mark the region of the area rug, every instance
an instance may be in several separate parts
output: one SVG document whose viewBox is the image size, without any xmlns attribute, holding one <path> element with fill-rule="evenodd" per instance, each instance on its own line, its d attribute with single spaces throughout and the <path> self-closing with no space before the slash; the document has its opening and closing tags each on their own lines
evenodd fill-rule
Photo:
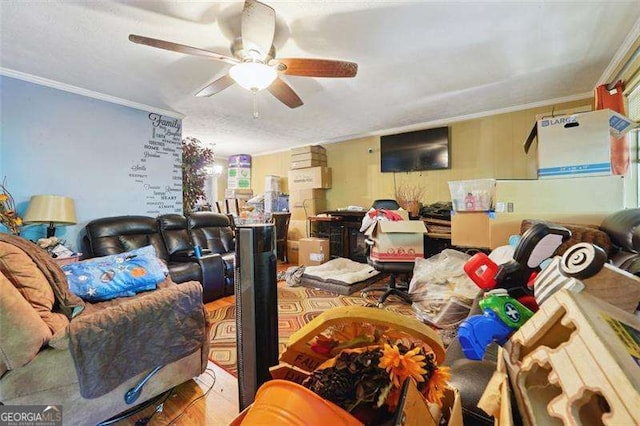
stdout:
<svg viewBox="0 0 640 426">
<path fill-rule="evenodd" d="M 302 287 L 278 287 L 279 353 L 284 352 L 289 336 L 323 312 L 333 307 L 346 306 L 365 306 L 369 301 L 359 296 L 343 296 L 317 289 Z M 209 355 L 209 359 L 233 375 L 237 375 L 235 316 L 235 306 L 231 305 L 210 312 L 210 318 L 214 324 Z M 386 301 L 384 309 L 405 315 L 414 316 L 411 306 L 392 297 Z"/>
</svg>

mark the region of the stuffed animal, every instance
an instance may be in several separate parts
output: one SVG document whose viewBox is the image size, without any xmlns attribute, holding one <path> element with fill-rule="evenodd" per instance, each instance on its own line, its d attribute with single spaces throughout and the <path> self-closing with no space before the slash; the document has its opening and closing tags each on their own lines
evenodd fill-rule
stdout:
<svg viewBox="0 0 640 426">
<path fill-rule="evenodd" d="M 38 240 L 37 241 L 38 246 L 44 249 L 54 248 L 56 246 L 61 243 L 60 239 L 54 236 L 52 237 L 46 238 L 42 238 Z"/>
</svg>

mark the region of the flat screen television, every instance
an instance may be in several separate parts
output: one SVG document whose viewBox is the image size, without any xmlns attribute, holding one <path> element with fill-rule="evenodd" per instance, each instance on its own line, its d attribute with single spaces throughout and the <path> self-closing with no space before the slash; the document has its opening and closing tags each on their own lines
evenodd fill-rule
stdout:
<svg viewBox="0 0 640 426">
<path fill-rule="evenodd" d="M 445 169 L 450 168 L 450 154 L 449 131 L 448 126 L 386 136 L 381 136 L 381 172 L 406 172 Z"/>
</svg>

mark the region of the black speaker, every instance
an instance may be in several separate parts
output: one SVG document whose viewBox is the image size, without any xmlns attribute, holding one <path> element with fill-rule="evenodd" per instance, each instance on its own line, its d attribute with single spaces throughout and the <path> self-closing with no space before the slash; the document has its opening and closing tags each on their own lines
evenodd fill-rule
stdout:
<svg viewBox="0 0 640 426">
<path fill-rule="evenodd" d="M 278 328 L 276 248 L 275 228 L 272 224 L 237 226 L 236 231 L 236 263 L 235 284 L 237 355 L 240 411 L 244 409 L 254 401 L 255 394 L 259 386 L 270 379 L 269 367 L 278 364 Z"/>
</svg>

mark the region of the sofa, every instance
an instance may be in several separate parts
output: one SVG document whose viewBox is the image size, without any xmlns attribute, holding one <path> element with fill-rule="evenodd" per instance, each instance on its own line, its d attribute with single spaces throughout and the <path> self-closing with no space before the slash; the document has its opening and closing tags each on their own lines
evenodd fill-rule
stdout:
<svg viewBox="0 0 640 426">
<path fill-rule="evenodd" d="M 98 303 L 85 302 L 68 290 L 67 276 L 46 252 L 27 240 L 6 234 L 0 234 L 0 405 L 61 405 L 63 424 L 96 424 L 126 410 L 202 373 L 207 365 L 210 326 L 202 300 L 202 287 L 199 282 L 191 281 L 178 285 L 168 279 L 158 284 L 158 289 Z M 139 394 L 127 392 L 148 377 Z"/>
<path fill-rule="evenodd" d="M 207 303 L 222 297 L 233 294 L 233 275 L 235 260 L 235 242 L 230 222 L 226 215 L 210 212 L 196 212 L 186 217 L 178 214 L 162 215 L 156 218 L 144 216 L 124 216 L 110 217 L 93 220 L 86 225 L 86 236 L 84 240 L 84 249 L 88 257 L 97 257 L 121 253 L 148 245 L 154 246 L 157 256 L 166 262 L 172 280 L 178 284 L 194 280 L 203 284 L 203 301 Z M 196 244 L 202 248 L 202 256 L 196 257 L 194 251 Z"/>
<path fill-rule="evenodd" d="M 573 226 L 567 226 L 572 232 L 572 239 L 558 248 L 556 255 L 560 255 L 570 246 L 582 241 L 590 242 L 600 246 L 609 256 L 609 262 L 622 269 L 636 276 L 640 276 L 640 209 L 628 209 L 613 213 L 606 217 L 600 225 L 595 227 Z M 482 425 L 493 425 L 495 420 L 476 406 L 496 368 L 497 345 L 493 344 L 488 349 L 483 360 L 479 361 L 470 360 L 465 357 L 457 339 L 454 339 L 452 343 L 446 350 L 446 364 L 451 367 L 452 385 L 460 391 L 465 424 Z M 514 418 L 514 424 L 520 424 L 520 419 L 515 399 L 512 403 Z M 482 314 L 478 305 L 479 297 L 474 303 L 469 315 Z M 522 231 L 528 228 L 535 220 L 522 222 Z"/>
</svg>

